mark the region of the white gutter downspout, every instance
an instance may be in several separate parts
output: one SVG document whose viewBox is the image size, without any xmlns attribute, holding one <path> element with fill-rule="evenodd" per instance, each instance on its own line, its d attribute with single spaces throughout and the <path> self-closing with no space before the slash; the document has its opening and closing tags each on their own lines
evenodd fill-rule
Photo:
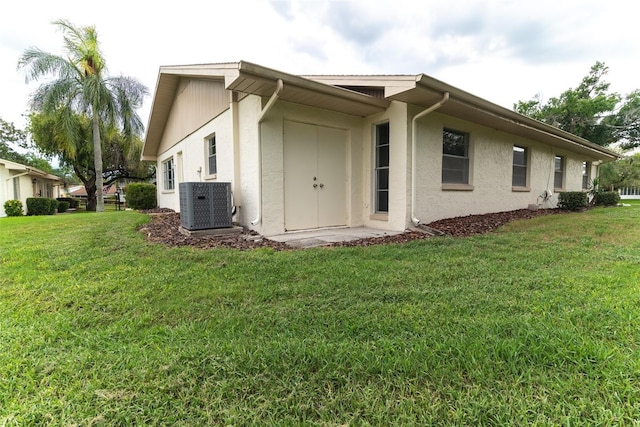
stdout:
<svg viewBox="0 0 640 427">
<path fill-rule="evenodd" d="M 417 135 L 416 123 L 418 119 L 427 115 L 439 108 L 449 99 L 449 92 L 445 92 L 442 99 L 437 103 L 419 113 L 412 118 L 412 150 L 411 154 L 412 158 L 411 179 L 411 220 L 415 227 L 420 224 L 420 220 L 415 216 L 416 196 L 416 157 Z"/>
<path fill-rule="evenodd" d="M 277 82 L 276 89 L 261 112 L 258 121 L 258 161 L 258 201 L 257 216 L 255 220 L 251 221 L 251 225 L 256 225 L 261 222 L 262 208 L 262 141 L 260 125 L 264 119 L 265 116 L 273 106 L 277 100 L 283 88 L 283 83 L 282 79 L 278 79 Z"/>
</svg>

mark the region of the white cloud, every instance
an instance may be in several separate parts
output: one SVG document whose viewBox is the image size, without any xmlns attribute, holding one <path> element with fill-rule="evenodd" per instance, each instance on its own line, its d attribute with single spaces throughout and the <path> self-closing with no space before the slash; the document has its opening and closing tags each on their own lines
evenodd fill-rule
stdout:
<svg viewBox="0 0 640 427">
<path fill-rule="evenodd" d="M 472 1 L 404 0 L 294 0 L 215 2 L 183 0 L 178 4 L 161 1 L 152 3 L 116 0 L 99 9 L 87 7 L 85 1 L 60 0 L 16 3 L 0 17 L 0 117 L 21 125 L 31 87 L 24 84 L 24 77 L 16 71 L 17 60 L 24 49 L 31 45 L 59 54 L 61 47 L 61 36 L 49 22 L 65 18 L 77 25 L 96 25 L 110 72 L 138 78 L 154 92 L 159 65 L 169 65 L 246 60 L 291 73 L 361 74 L 370 73 L 427 74 L 509 108 L 519 100 L 529 98 L 540 92 L 547 98 L 577 84 L 596 61 L 604 61 L 610 68 L 609 80 L 613 89 L 624 94 L 640 87 L 636 76 L 640 49 L 640 33 L 627 3 L 621 0 L 597 1 L 593 0 L 524 2 L 503 0 Z M 141 114 L 146 122 L 151 102 L 149 98 Z"/>
</svg>

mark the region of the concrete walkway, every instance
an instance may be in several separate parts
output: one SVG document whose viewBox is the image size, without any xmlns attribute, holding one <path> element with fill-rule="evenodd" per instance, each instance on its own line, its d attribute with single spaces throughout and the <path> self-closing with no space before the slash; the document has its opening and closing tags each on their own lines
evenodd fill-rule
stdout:
<svg viewBox="0 0 640 427">
<path fill-rule="evenodd" d="M 320 229 L 308 231 L 298 231 L 267 237 L 267 239 L 285 243 L 292 247 L 299 248 L 305 248 L 329 245 L 332 243 L 349 241 L 367 238 L 397 235 L 403 232 L 398 232 L 362 227 L 356 227 L 354 228 L 334 228 Z"/>
</svg>

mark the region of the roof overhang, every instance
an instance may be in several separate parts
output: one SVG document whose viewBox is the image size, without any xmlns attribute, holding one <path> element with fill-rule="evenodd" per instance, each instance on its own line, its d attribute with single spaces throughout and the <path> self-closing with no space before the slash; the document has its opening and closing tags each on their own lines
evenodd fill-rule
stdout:
<svg viewBox="0 0 640 427">
<path fill-rule="evenodd" d="M 565 149 L 592 158 L 601 160 L 605 162 L 616 160 L 621 155 L 568 132 L 518 113 L 490 102 L 464 91 L 425 75 L 417 75 L 413 87 L 390 94 L 389 98 L 427 108 L 439 102 L 442 98 L 444 93 L 449 93 L 449 99 L 436 112 L 466 120 L 515 135 L 541 142 L 560 149 Z"/>
<path fill-rule="evenodd" d="M 160 69 L 142 154 L 142 160 L 156 160 L 157 151 L 179 82 L 181 78 L 191 78 L 224 80 L 226 90 L 265 97 L 272 96 L 280 79 L 283 83 L 283 88 L 279 95 L 279 100 L 360 117 L 365 117 L 386 110 L 390 104 L 390 100 L 373 97 L 360 93 L 260 66 L 246 61 L 234 63 L 160 67 Z"/>
<path fill-rule="evenodd" d="M 51 181 L 63 182 L 64 180 L 58 176 L 54 175 L 33 167 L 21 164 L 3 159 L 0 159 L 0 164 L 3 164 L 7 170 L 8 170 L 20 173 L 24 175 L 42 178 Z M 10 179 L 16 176 L 11 176 Z"/>
</svg>

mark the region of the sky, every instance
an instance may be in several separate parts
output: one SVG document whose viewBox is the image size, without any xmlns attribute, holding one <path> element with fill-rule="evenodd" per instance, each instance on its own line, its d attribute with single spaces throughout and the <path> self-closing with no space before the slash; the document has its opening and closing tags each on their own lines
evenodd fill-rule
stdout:
<svg viewBox="0 0 640 427">
<path fill-rule="evenodd" d="M 22 129 L 26 124 L 24 116 L 29 110 L 29 94 L 35 90 L 37 83 L 25 84 L 25 73 L 17 69 L 18 59 L 26 48 L 35 47 L 54 54 L 62 54 L 62 36 L 52 21 L 65 19 L 77 26 L 95 26 L 110 75 L 134 77 L 146 85 L 150 93 L 139 113 L 143 123 L 147 123 L 160 66 L 247 61 L 292 74 L 425 74 L 509 109 L 519 100 L 528 100 L 539 94 L 546 100 L 578 85 L 596 61 L 604 62 L 610 69 L 607 78 L 612 90 L 623 95 L 640 88 L 640 25 L 629 0 L 542 0 L 520 1 L 496 0 L 475 1 L 443 0 L 295 0 L 157 1 L 115 0 L 96 2 L 65 0 L 33 0 L 6 4 L 0 16 L 0 117 Z"/>
</svg>

